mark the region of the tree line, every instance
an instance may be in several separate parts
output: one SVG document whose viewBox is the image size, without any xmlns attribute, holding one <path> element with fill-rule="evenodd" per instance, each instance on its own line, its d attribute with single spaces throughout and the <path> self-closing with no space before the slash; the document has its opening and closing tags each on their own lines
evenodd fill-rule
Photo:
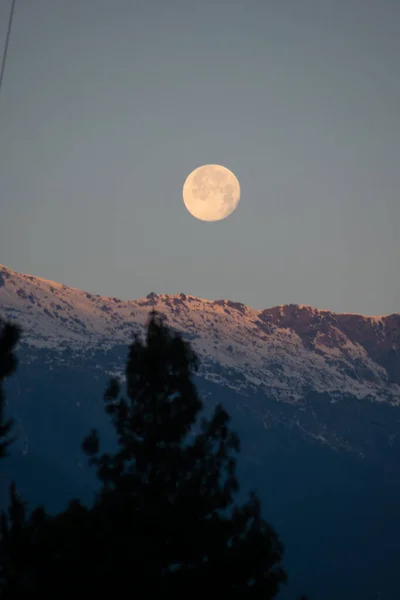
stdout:
<svg viewBox="0 0 400 600">
<path fill-rule="evenodd" d="M 191 347 L 180 335 L 170 330 L 156 313 L 151 313 L 143 339 L 135 335 L 128 350 L 125 391 L 116 379 L 111 379 L 104 395 L 104 408 L 114 427 L 117 445 L 114 453 L 103 451 L 98 431 L 92 430 L 82 442 L 82 447 L 97 475 L 99 488 L 92 506 L 87 506 L 77 499 L 72 499 L 65 510 L 50 516 L 42 505 L 29 512 L 14 483 L 10 485 L 9 509 L 0 516 L 0 598 L 5 600 L 44 597 L 72 597 L 73 593 L 130 595 L 139 598 L 152 594 L 172 594 L 176 598 L 209 594 L 238 598 L 274 599 L 288 579 L 283 564 L 284 546 L 274 528 L 262 518 L 260 499 L 253 492 L 243 504 L 236 500 L 239 485 L 235 469 L 241 441 L 231 428 L 229 414 L 219 404 L 209 419 L 203 416 L 203 405 L 192 379 L 198 367 L 198 359 Z M 13 422 L 5 417 L 5 401 L 2 381 L 13 373 L 17 365 L 15 350 L 21 334 L 17 326 L 2 323 L 0 327 L 0 459 L 5 461 L 12 440 Z"/>
</svg>

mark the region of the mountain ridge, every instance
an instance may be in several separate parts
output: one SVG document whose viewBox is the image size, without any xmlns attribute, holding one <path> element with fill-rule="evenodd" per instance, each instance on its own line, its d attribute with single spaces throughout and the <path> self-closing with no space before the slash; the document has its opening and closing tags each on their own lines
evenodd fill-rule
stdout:
<svg viewBox="0 0 400 600">
<path fill-rule="evenodd" d="M 91 503 L 98 485 L 81 449 L 81 441 L 94 426 L 99 431 L 105 451 L 116 443 L 102 399 L 111 374 L 123 378 L 131 335 L 142 335 L 152 308 L 162 315 L 170 326 L 190 342 L 200 359 L 200 370 L 193 378 L 207 414 L 218 402 L 224 406 L 242 443 L 238 464 L 242 495 L 257 488 L 263 505 L 263 514 L 279 530 L 287 550 L 287 567 L 292 577 L 284 600 L 299 596 L 300 590 L 308 588 L 311 595 L 329 600 L 362 598 L 373 600 L 379 596 L 391 600 L 399 597 L 398 569 L 400 529 L 398 510 L 400 495 L 400 386 L 395 380 L 400 370 L 399 341 L 400 315 L 373 317 L 335 313 L 293 304 L 258 310 L 227 300 L 210 301 L 183 294 L 170 295 L 148 294 L 146 298 L 130 301 L 100 296 L 0 267 L 0 316 L 22 325 L 22 337 L 17 352 L 20 367 L 6 383 L 7 412 L 15 421 L 15 441 L 1 481 L 17 481 L 20 494 L 33 506 L 44 503 L 49 511 L 60 511 L 73 496 Z M 6 508 L 8 500 L 7 485 L 0 486 L 0 507 Z"/>
<path fill-rule="evenodd" d="M 295 307 L 313 312 L 324 313 L 328 313 L 339 316 L 343 316 L 357 317 L 372 321 L 377 321 L 394 317 L 400 316 L 400 313 L 389 313 L 381 315 L 365 315 L 361 313 L 347 312 L 338 312 L 325 308 L 317 308 L 312 305 L 293 303 L 284 304 L 266 308 L 257 309 L 238 301 L 233 301 L 230 299 L 221 299 L 213 300 L 180 292 L 172 294 L 160 294 L 155 292 L 151 292 L 144 297 L 124 300 L 117 298 L 122 302 L 134 302 L 145 301 L 154 297 L 165 298 L 179 298 L 183 296 L 205 302 L 218 304 L 225 303 L 232 306 L 243 307 L 256 312 L 273 311 L 289 307 Z M 0 262 L 0 288 L 2 285 L 2 277 L 8 278 L 10 275 L 22 277 L 32 281 L 34 280 L 58 288 L 68 289 L 74 291 L 109 300 L 115 300 L 115 297 L 92 293 L 82 289 L 34 275 L 13 270 Z"/>
<path fill-rule="evenodd" d="M 23 330 L 23 341 L 31 347 L 50 348 L 60 351 L 72 347 L 77 353 L 96 347 L 108 347 L 112 344 L 126 344 L 134 334 L 142 332 L 151 310 L 156 310 L 172 328 L 182 333 L 193 345 L 209 378 L 219 383 L 218 364 L 230 370 L 230 386 L 234 380 L 237 389 L 256 388 L 264 389 L 275 398 L 291 402 L 301 401 L 307 391 L 328 392 L 332 398 L 345 393 L 357 397 L 400 404 L 400 314 L 372 317 L 321 310 L 309 306 L 292 304 L 257 310 L 240 303 L 227 300 L 206 300 L 182 293 L 172 295 L 151 293 L 141 299 L 124 301 L 114 297 L 104 297 L 31 275 L 18 273 L 0 265 L 0 308 L 4 317 L 21 323 Z"/>
</svg>

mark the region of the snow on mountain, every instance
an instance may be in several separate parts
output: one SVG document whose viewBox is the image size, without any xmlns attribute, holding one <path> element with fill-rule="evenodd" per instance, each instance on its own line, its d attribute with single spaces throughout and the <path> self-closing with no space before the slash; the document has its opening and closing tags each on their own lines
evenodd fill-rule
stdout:
<svg viewBox="0 0 400 600">
<path fill-rule="evenodd" d="M 344 394 L 394 404 L 400 404 L 400 314 L 376 317 L 347 314 L 338 314 L 301 305 L 286 305 L 264 310 L 256 310 L 228 300 L 211 301 L 183 294 L 171 295 L 150 294 L 144 299 L 126 301 L 92 294 L 34 276 L 17 273 L 0 265 L 0 316 L 19 323 L 23 330 L 22 342 L 33 348 L 48 348 L 58 352 L 68 347 L 78 354 L 93 348 L 105 348 L 129 343 L 134 332 L 141 333 L 152 309 L 165 317 L 168 324 L 189 339 L 200 358 L 204 377 L 242 390 L 257 389 L 268 392 L 271 397 L 293 403 L 300 401 L 309 390 L 329 393 L 332 400 Z"/>
</svg>

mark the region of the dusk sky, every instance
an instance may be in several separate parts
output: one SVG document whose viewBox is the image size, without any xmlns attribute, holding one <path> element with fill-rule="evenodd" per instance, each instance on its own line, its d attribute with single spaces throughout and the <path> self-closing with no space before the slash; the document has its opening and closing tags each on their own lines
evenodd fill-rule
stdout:
<svg viewBox="0 0 400 600">
<path fill-rule="evenodd" d="M 0 103 L 0 262 L 15 271 L 26 272 L 98 294 L 129 299 L 156 293 L 185 293 L 211 299 L 227 298 L 259 308 L 294 302 L 341 312 L 384 314 L 400 311 L 400 76 L 400 0 L 18 0 Z M 182 186 L 188 174 L 199 165 L 217 162 L 234 172 L 241 184 L 241 200 L 236 211 L 224 221 L 209 223 L 193 219 L 182 202 Z M 0 0 L 0 53 L 4 44 L 10 1 Z"/>
</svg>

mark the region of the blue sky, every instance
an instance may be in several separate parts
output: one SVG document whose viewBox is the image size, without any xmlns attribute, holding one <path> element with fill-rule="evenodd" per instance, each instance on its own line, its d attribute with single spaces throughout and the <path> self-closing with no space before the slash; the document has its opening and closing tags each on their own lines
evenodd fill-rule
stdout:
<svg viewBox="0 0 400 600">
<path fill-rule="evenodd" d="M 400 311 L 400 234 L 400 79 L 398 75 L 400 4 L 397 0 L 202 0 L 34 0 L 17 0 L 9 57 L 0 100 L 0 263 L 18 271 L 27 272 L 103 295 L 138 298 L 150 292 L 171 293 L 183 292 L 211 299 L 227 298 L 258 307 L 297 302 L 336 311 L 383 314 Z M 220 163 L 236 173 L 243 194 L 237 211 L 225 221 L 206 223 L 192 218 L 182 203 L 182 186 L 189 172 L 203 163 Z M 9 2 L 0 2 L 0 43 L 4 42 Z"/>
</svg>

